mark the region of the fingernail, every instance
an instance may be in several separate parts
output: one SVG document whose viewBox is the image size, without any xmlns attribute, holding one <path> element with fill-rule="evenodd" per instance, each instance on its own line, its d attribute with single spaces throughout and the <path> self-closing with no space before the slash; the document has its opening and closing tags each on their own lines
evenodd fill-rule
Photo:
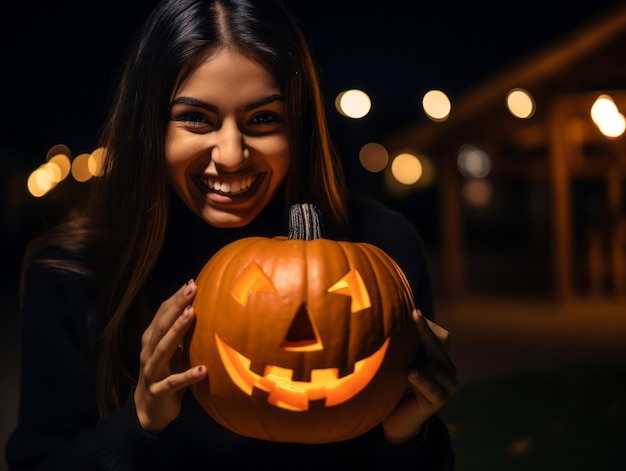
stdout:
<svg viewBox="0 0 626 471">
<path fill-rule="evenodd" d="M 410 372 L 409 377 L 411 380 L 415 380 L 419 377 L 419 373 L 416 371 L 414 370 Z"/>
<path fill-rule="evenodd" d="M 182 316 L 183 320 L 187 320 L 191 316 L 191 312 L 192 306 L 190 305 L 188 305 L 184 310 L 182 314 Z"/>
<path fill-rule="evenodd" d="M 192 284 L 191 286 L 192 280 L 191 280 L 185 284 L 185 288 L 183 292 L 184 295 L 188 297 L 189 296 L 192 294 Z"/>
</svg>

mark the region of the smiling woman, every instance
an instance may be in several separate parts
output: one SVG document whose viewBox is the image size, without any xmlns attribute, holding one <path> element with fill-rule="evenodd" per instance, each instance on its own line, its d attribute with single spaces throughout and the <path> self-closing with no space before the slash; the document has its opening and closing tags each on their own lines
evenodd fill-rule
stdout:
<svg viewBox="0 0 626 471">
<path fill-rule="evenodd" d="M 284 103 L 276 80 L 262 65 L 235 51 L 224 49 L 209 55 L 184 81 L 178 88 L 171 106 L 171 120 L 167 129 L 165 154 L 168 176 L 174 190 L 195 213 L 209 224 L 222 227 L 238 227 L 248 224 L 267 204 L 274 196 L 289 170 L 290 152 L 286 125 Z"/>
<path fill-rule="evenodd" d="M 374 202 L 347 198 L 341 165 L 328 133 L 315 66 L 294 20 L 277 0 L 163 0 L 147 19 L 132 47 L 101 137 L 104 159 L 88 205 L 30 245 L 24 261 L 22 317 L 23 340 L 19 422 L 7 445 L 7 460 L 11 469 L 197 469 L 211 466 L 248 469 L 289 457 L 303 469 L 349 460 L 351 467 L 409 469 L 451 469 L 452 457 L 447 429 L 435 414 L 455 388 L 455 370 L 446 353 L 447 331 L 427 321 L 433 313 L 430 277 L 419 237 L 403 217 Z M 349 419 L 355 434 L 326 440 L 305 435 L 277 440 L 231 432 L 204 411 L 191 389 L 218 382 L 207 358 L 189 358 L 184 346 L 201 318 L 196 318 L 198 303 L 213 291 L 226 298 L 219 270 L 208 286 L 194 282 L 204 264 L 229 243 L 252 237 L 273 237 L 287 234 L 288 207 L 297 202 L 313 203 L 322 210 L 330 239 L 374 245 L 389 255 L 405 275 L 415 304 L 403 304 L 399 310 L 423 362 L 394 362 L 394 341 L 381 338 L 394 325 L 371 314 L 385 305 L 381 277 L 374 281 L 368 268 L 356 265 L 341 251 L 299 273 L 309 288 L 329 284 L 324 274 L 342 260 L 337 278 L 323 290 L 281 294 L 284 302 L 296 307 L 274 323 L 266 313 L 224 325 L 243 331 L 255 320 L 282 335 L 287 351 L 323 356 L 321 345 L 345 352 L 345 344 L 363 336 L 365 348 L 348 349 L 349 362 L 338 371 L 356 391 L 387 362 L 396 370 L 395 397 L 368 427 L 360 422 L 373 399 L 361 402 Z M 338 339 L 335 319 L 320 327 L 303 306 L 324 313 L 330 301 L 344 306 L 343 320 L 353 319 L 353 311 L 369 320 Z M 268 361 L 272 376 L 293 369 L 293 383 L 259 381 L 291 388 L 310 378 L 301 366 Z M 283 272 L 286 279 L 296 278 L 292 262 L 279 251 L 276 261 L 260 270 Z M 254 302 L 254 288 L 264 281 L 251 264 L 252 284 L 237 291 L 236 299 Z M 220 347 L 225 356 L 239 359 L 227 334 Z M 216 319 L 225 305 L 218 303 L 202 316 Z M 293 394 L 281 393 L 278 402 L 296 407 Z M 232 375 L 242 385 L 255 375 Z M 258 349 L 268 350 L 253 336 L 247 339 Z M 342 403 L 334 393 L 324 392 L 334 405 Z M 41 368 L 41 351 L 46 353 L 46 368 Z M 269 426 L 268 419 L 257 423 L 258 428 Z M 320 390 L 310 390 L 311 397 L 319 398 Z M 261 376 L 252 359 L 252 373 Z M 378 392 L 388 382 L 378 381 Z"/>
</svg>

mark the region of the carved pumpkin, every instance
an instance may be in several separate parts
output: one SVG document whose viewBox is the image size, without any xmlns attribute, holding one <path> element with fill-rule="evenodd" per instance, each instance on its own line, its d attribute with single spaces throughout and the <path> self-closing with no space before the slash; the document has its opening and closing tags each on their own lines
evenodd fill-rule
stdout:
<svg viewBox="0 0 626 471">
<path fill-rule="evenodd" d="M 241 435 L 282 442 L 319 443 L 349 439 L 373 428 L 391 412 L 406 390 L 408 371 L 418 349 L 417 333 L 410 314 L 413 308 L 412 294 L 404 275 L 392 259 L 381 250 L 370 244 L 335 241 L 321 238 L 302 240 L 293 236 L 303 228 L 320 228 L 317 222 L 305 221 L 304 225 L 290 227 L 290 238 L 245 238 L 226 246 L 211 258 L 196 279 L 198 289 L 194 304 L 197 319 L 189 350 L 191 364 L 206 364 L 209 378 L 191 388 L 199 403 L 220 424 Z M 307 204 L 292 208 L 292 222 L 310 211 Z"/>
</svg>

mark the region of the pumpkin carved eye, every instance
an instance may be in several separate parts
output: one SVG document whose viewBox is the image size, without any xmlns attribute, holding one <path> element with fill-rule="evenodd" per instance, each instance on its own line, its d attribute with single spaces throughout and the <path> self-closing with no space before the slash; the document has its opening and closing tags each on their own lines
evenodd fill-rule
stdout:
<svg viewBox="0 0 626 471">
<path fill-rule="evenodd" d="M 276 290 L 268 276 L 264 272 L 260 266 L 255 262 L 253 262 L 246 267 L 234 284 L 231 294 L 235 300 L 243 306 L 247 306 L 248 296 L 251 291 L 258 292 L 265 292 L 276 293 Z"/>
<path fill-rule="evenodd" d="M 356 269 L 353 269 L 332 286 L 328 290 L 329 293 L 335 293 L 351 297 L 351 312 L 355 313 L 371 307 L 371 303 L 366 285 L 360 274 Z"/>
</svg>

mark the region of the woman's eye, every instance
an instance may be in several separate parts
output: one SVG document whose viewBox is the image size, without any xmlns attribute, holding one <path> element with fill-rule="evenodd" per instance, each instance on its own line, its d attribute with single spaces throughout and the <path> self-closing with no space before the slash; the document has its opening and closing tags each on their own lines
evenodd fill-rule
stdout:
<svg viewBox="0 0 626 471">
<path fill-rule="evenodd" d="M 204 127 L 212 124 L 211 120 L 201 113 L 193 112 L 187 112 L 174 117 L 174 120 L 182 123 L 186 127 L 194 129 Z"/>
<path fill-rule="evenodd" d="M 281 121 L 280 116 L 275 113 L 269 112 L 259 112 L 254 115 L 250 120 L 250 124 L 261 125 L 266 125 L 279 123 Z"/>
</svg>

